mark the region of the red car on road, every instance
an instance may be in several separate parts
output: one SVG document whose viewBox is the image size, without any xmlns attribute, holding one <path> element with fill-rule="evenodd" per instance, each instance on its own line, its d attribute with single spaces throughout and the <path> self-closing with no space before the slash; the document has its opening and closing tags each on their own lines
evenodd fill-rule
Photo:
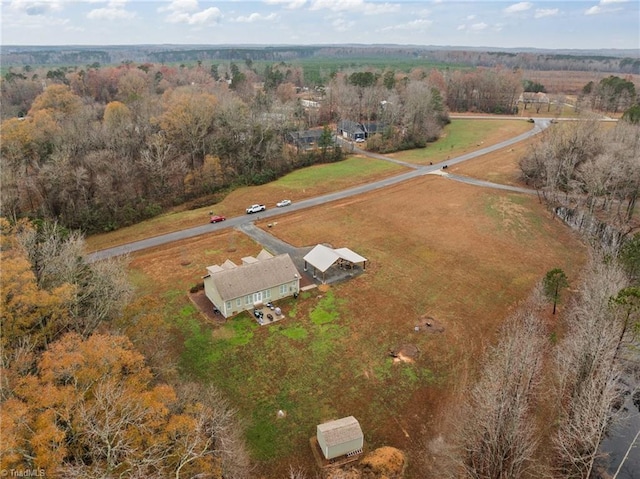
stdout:
<svg viewBox="0 0 640 479">
<path fill-rule="evenodd" d="M 226 217 L 219 215 L 214 215 L 210 217 L 210 223 L 215 223 L 219 222 L 227 220 L 226 219 Z"/>
</svg>

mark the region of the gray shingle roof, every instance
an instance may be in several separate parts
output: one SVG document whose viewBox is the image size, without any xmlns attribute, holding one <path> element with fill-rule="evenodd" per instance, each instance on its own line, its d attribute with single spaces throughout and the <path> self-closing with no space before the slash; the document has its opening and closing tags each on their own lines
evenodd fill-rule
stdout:
<svg viewBox="0 0 640 479">
<path fill-rule="evenodd" d="M 250 294 L 294 281 L 299 273 L 288 254 L 283 254 L 274 257 L 263 259 L 254 263 L 240 265 L 234 268 L 214 272 L 208 267 L 214 286 L 218 291 L 222 300 L 227 301 Z"/>
<path fill-rule="evenodd" d="M 363 434 L 360 426 L 357 420 L 352 416 L 347 417 L 321 424 L 317 426 L 318 429 L 324 437 L 326 444 L 329 447 L 351 441 L 355 439 L 362 438 Z"/>
</svg>

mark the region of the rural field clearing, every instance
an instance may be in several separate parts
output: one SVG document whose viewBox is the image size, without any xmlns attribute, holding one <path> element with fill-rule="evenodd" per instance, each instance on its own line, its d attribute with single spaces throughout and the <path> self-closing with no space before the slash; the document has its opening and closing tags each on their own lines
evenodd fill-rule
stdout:
<svg viewBox="0 0 640 479">
<path fill-rule="evenodd" d="M 353 414 L 361 423 L 369 448 L 389 445 L 405 450 L 411 459 L 407 477 L 423 477 L 428 467 L 421 463 L 423 441 L 441 433 L 443 422 L 463 387 L 481 366 L 482 351 L 495 340 L 499 325 L 549 269 L 560 267 L 574 281 L 584 260 L 585 249 L 573 234 L 540 204 L 535 196 L 513 194 L 461 184 L 431 175 L 375 192 L 279 217 L 277 225 L 265 230 L 298 247 L 321 243 L 350 248 L 369 259 L 366 273 L 350 281 L 306 292 L 281 304 L 287 320 L 260 328 L 246 313 L 223 323 L 207 320 L 189 299 L 189 289 L 201 281 L 205 266 L 257 254 L 261 247 L 237 231 L 226 231 L 134 254 L 130 265 L 132 276 L 141 293 L 161 299 L 163 316 L 175 333 L 175 354 L 181 375 L 218 386 L 238 410 L 247 427 L 247 439 L 261 478 L 284 477 L 291 463 L 314 473 L 313 457 L 308 442 L 318 423 Z M 414 346 L 419 352 L 412 362 L 394 362 L 389 352 L 405 345 Z M 413 329 L 425 315 L 435 319 L 444 331 L 431 333 Z M 278 419 L 277 410 L 284 410 L 287 416 Z"/>
<path fill-rule="evenodd" d="M 273 182 L 264 185 L 241 188 L 227 194 L 222 192 L 210 199 L 210 204 L 191 209 L 181 207 L 144 222 L 108 233 L 92 236 L 87 239 L 88 253 L 134 241 L 208 223 L 209 211 L 228 217 L 243 215 L 247 206 L 256 202 L 265 203 L 269 209 L 285 197 L 297 201 L 371 182 L 403 173 L 407 169 L 394 163 L 358 156 L 352 156 L 341 162 L 317 165 L 295 171 Z M 455 119 L 444 130 L 443 138 L 423 149 L 403 152 L 391 156 L 411 163 L 422 164 L 446 160 L 448 156 L 463 154 L 478 148 L 478 144 L 489 146 L 522 133 L 531 128 L 531 124 L 517 119 L 495 119 L 484 121 Z"/>
</svg>

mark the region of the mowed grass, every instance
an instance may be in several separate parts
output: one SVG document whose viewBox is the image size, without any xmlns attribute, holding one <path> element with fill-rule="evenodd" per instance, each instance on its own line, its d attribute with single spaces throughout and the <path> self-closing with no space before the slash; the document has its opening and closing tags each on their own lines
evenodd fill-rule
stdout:
<svg viewBox="0 0 640 479">
<path fill-rule="evenodd" d="M 388 156 L 406 161 L 419 164 L 436 163 L 482 148 L 498 143 L 506 138 L 514 137 L 531 129 L 533 125 L 523 119 L 513 118 L 507 119 L 487 118 L 482 120 L 474 119 L 452 119 L 451 123 L 445 127 L 440 139 L 434 143 L 428 144 L 426 148 L 410 150 L 396 153 Z"/>
</svg>

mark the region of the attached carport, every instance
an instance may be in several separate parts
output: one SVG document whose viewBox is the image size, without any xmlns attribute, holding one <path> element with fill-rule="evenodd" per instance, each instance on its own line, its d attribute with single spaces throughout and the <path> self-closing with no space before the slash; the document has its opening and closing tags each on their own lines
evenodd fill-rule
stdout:
<svg viewBox="0 0 640 479">
<path fill-rule="evenodd" d="M 336 263 L 340 269 L 346 270 L 353 270 L 356 266 L 361 264 L 364 271 L 366 268 L 366 263 L 367 259 L 356 253 L 348 248 L 333 249 L 324 245 L 319 244 L 304 256 L 304 271 L 307 271 L 309 264 L 313 269 L 313 277 L 316 278 L 318 271 L 322 273 L 322 282 L 326 283 L 326 272 Z"/>
</svg>

